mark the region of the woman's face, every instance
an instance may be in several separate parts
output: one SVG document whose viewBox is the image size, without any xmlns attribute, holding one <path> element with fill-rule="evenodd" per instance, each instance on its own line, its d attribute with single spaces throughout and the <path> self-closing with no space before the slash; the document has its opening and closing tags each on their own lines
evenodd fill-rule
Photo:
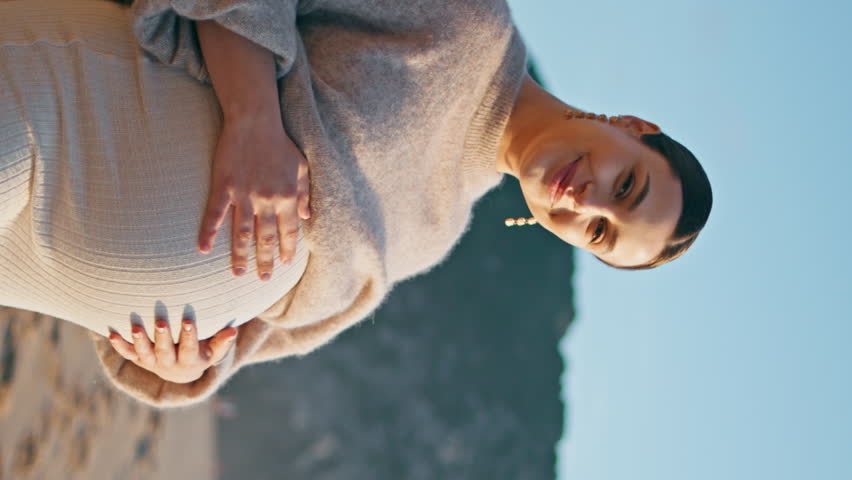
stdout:
<svg viewBox="0 0 852 480">
<path fill-rule="evenodd" d="M 644 264 L 657 257 L 673 233 L 681 211 L 682 197 L 679 180 L 674 177 L 664 157 L 640 141 L 642 133 L 658 133 L 659 127 L 635 117 L 625 116 L 613 125 L 603 121 L 588 119 L 567 119 L 537 134 L 525 144 L 518 163 L 518 175 L 525 200 L 532 214 L 542 226 L 568 243 L 588 251 L 613 265 L 630 266 Z"/>
</svg>

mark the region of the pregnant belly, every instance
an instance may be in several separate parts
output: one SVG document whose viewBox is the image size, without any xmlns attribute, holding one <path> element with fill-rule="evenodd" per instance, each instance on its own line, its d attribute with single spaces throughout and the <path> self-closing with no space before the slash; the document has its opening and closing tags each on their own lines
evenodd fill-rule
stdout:
<svg viewBox="0 0 852 480">
<path fill-rule="evenodd" d="M 194 250 L 191 236 L 168 236 L 174 229 L 150 225 L 146 231 L 138 230 L 138 243 L 129 242 L 135 234 L 109 235 L 96 238 L 79 233 L 92 223 L 84 222 L 69 230 L 34 231 L 32 227 L 39 227 L 26 211 L 12 224 L 0 229 L 0 304 L 41 312 L 67 320 L 106 336 L 112 327 L 129 340 L 131 323 L 142 323 L 152 333 L 155 314 L 159 314 L 174 326 L 185 316 L 197 321 L 200 339 L 207 338 L 228 325 L 237 326 L 257 316 L 286 294 L 299 280 L 309 259 L 301 237 L 295 261 L 289 266 L 277 265 L 269 282 L 260 282 L 253 266 L 244 277 L 233 277 L 230 268 L 229 241 L 219 241 L 211 254 L 203 255 Z M 175 327 L 173 333 L 176 341 L 178 331 Z"/>
<path fill-rule="evenodd" d="M 258 280 L 253 256 L 249 258 L 249 273 L 239 278 L 230 273 L 230 217 L 221 226 L 213 252 L 204 256 L 195 249 L 197 234 L 208 193 L 211 157 L 221 126 L 221 113 L 213 90 L 176 69 L 163 66 L 144 57 L 134 46 L 122 9 L 107 2 L 97 2 L 105 18 L 102 24 L 76 20 L 73 15 L 38 13 L 39 23 L 29 29 L 5 29 L 0 35 L 0 111 L 4 112 L 0 145 L 0 169 L 15 169 L 16 179 L 28 173 L 28 187 L 0 192 L 0 203 L 16 206 L 0 221 L 0 304 L 55 315 L 107 336 L 111 327 L 129 339 L 131 321 L 142 322 L 151 333 L 156 309 L 162 311 L 175 326 L 185 313 L 197 320 L 200 338 L 207 338 L 226 326 L 244 323 L 267 309 L 291 289 L 303 274 L 309 255 L 300 236 L 296 257 L 290 266 L 277 265 L 269 282 Z"/>
</svg>

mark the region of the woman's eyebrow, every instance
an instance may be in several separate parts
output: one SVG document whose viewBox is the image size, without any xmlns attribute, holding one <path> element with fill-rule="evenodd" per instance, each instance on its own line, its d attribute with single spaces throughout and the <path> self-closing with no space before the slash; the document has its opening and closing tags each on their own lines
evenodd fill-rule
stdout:
<svg viewBox="0 0 852 480">
<path fill-rule="evenodd" d="M 609 237 L 603 250 L 598 255 L 605 255 L 609 253 L 613 250 L 617 240 L 618 236 L 618 229 L 613 229 L 611 234 L 607 237 Z"/>
<path fill-rule="evenodd" d="M 646 197 L 649 191 L 650 185 L 650 174 L 647 174 L 645 183 L 642 189 L 636 196 L 633 201 L 628 207 L 628 211 L 632 211 L 636 209 L 642 202 Z"/>
<path fill-rule="evenodd" d="M 650 184 L 650 174 L 647 173 L 645 183 L 640 192 L 635 197 L 631 204 L 628 207 L 628 211 L 633 211 L 639 206 L 646 197 L 649 192 Z M 614 248 L 616 244 L 618 236 L 618 229 L 613 229 L 611 234 L 610 234 L 605 246 L 599 255 L 605 255 L 611 252 Z"/>
</svg>

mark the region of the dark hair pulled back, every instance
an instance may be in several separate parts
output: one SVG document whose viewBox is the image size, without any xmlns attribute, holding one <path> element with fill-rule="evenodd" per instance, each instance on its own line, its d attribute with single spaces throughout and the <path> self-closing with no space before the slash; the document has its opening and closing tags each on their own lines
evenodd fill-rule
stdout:
<svg viewBox="0 0 852 480">
<path fill-rule="evenodd" d="M 647 263 L 635 266 L 618 266 L 602 260 L 602 262 L 615 268 L 626 270 L 641 270 L 654 268 L 679 257 L 694 243 L 707 221 L 712 207 L 712 191 L 708 177 L 697 159 L 687 148 L 664 133 L 660 132 L 655 134 L 645 134 L 640 137 L 641 142 L 661 154 L 667 161 L 675 177 L 680 179 L 683 203 L 681 214 L 672 235 L 659 255 Z"/>
</svg>

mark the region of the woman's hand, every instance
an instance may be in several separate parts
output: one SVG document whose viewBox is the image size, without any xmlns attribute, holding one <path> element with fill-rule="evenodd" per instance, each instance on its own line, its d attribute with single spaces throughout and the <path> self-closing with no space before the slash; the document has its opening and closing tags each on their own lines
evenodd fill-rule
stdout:
<svg viewBox="0 0 852 480">
<path fill-rule="evenodd" d="M 252 239 L 256 233 L 257 263 L 258 274 L 262 281 L 271 278 L 274 263 L 276 235 L 279 240 L 279 257 L 284 264 L 290 262 L 295 254 L 299 223 L 299 218 L 310 219 L 308 162 L 284 130 L 277 106 L 265 113 L 235 117 L 226 117 L 213 159 L 211 189 L 199 236 L 198 245 L 200 251 L 207 254 L 212 248 L 214 239 L 231 205 L 233 205 L 232 240 L 232 266 L 234 275 L 243 275 L 247 270 L 247 258 Z"/>
<path fill-rule="evenodd" d="M 233 327 L 224 328 L 211 338 L 198 342 L 195 323 L 188 319 L 183 319 L 182 326 L 177 347 L 173 342 L 168 322 L 158 317 L 155 322 L 155 339 L 153 345 L 142 325 L 132 325 L 133 344 L 127 342 L 116 332 L 112 332 L 109 337 L 113 347 L 121 356 L 139 366 L 156 374 L 166 381 L 177 383 L 189 383 L 201 377 L 206 369 L 222 360 L 234 342 L 238 330 Z"/>
</svg>

